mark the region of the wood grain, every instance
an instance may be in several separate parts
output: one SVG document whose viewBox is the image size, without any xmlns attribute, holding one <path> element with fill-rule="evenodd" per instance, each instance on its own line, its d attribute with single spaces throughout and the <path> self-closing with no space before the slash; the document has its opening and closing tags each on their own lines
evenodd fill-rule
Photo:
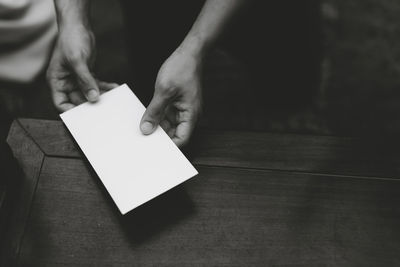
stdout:
<svg viewBox="0 0 400 267">
<path fill-rule="evenodd" d="M 37 145 L 31 139 L 17 121 L 14 121 L 11 127 L 7 141 L 11 148 L 14 156 L 18 160 L 21 171 L 21 180 L 19 183 L 19 190 L 13 198 L 15 205 L 9 219 L 9 227 L 6 234 L 4 242 L 7 245 L 0 260 L 1 266 L 10 266 L 11 263 L 15 261 L 19 253 L 20 243 L 23 237 L 27 220 L 30 213 L 30 209 L 34 195 L 44 155 Z"/>
<path fill-rule="evenodd" d="M 218 167 L 199 167 L 200 175 L 172 191 L 148 203 L 125 216 L 121 216 L 94 174 L 82 160 L 46 157 L 43 166 L 20 256 L 20 265 L 27 266 L 234 266 L 398 266 L 400 262 L 400 205 L 400 181 L 392 179 L 365 179 L 285 172 Z"/>
<path fill-rule="evenodd" d="M 11 242 L 9 259 L 18 261 L 19 266 L 230 266 L 398 266 L 400 262 L 400 205 L 400 183 L 398 179 L 398 149 L 394 144 L 390 147 L 382 142 L 320 136 L 283 135 L 258 133 L 220 132 L 201 132 L 194 140 L 190 152 L 193 160 L 200 172 L 199 176 L 136 209 L 125 216 L 121 216 L 100 181 L 75 146 L 61 122 L 26 120 L 15 121 L 8 140 L 24 171 L 25 177 L 11 229 L 8 238 Z"/>
<path fill-rule="evenodd" d="M 239 132 L 199 131 L 192 141 L 192 145 L 187 153 L 194 163 L 198 165 L 232 167 L 258 169 L 278 170 L 329 174 L 362 176 L 400 178 L 400 147 L 395 140 L 377 139 L 360 139 L 339 137 L 284 134 L 274 134 L 250 132 Z M 40 147 L 46 155 L 62 157 L 74 157 L 78 158 L 82 155 L 61 121 L 49 121 L 25 119 L 19 119 L 21 124 Z"/>
<path fill-rule="evenodd" d="M 74 142 L 72 137 L 64 125 L 61 121 L 44 120 L 32 119 L 21 119 L 23 118 L 17 120 L 26 131 L 39 146 L 45 154 L 49 156 L 72 157 L 81 157 L 81 153 Z"/>
</svg>

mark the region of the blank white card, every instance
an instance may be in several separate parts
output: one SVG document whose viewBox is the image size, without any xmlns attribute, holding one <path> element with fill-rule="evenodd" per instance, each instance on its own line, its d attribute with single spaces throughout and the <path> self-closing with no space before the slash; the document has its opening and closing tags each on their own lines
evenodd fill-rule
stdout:
<svg viewBox="0 0 400 267">
<path fill-rule="evenodd" d="M 168 136 L 159 126 L 153 134 L 147 136 L 143 135 L 138 127 L 145 108 L 128 86 L 124 84 L 102 95 L 97 103 L 84 103 L 60 115 L 60 116 L 108 191 L 122 214 L 126 213 L 144 203 L 198 174 L 196 170 Z"/>
</svg>

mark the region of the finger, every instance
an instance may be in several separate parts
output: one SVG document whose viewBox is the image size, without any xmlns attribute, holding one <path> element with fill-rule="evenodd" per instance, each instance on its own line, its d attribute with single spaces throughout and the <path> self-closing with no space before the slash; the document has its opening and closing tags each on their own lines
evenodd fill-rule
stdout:
<svg viewBox="0 0 400 267">
<path fill-rule="evenodd" d="M 141 130 L 143 134 L 147 135 L 153 133 L 159 123 L 164 115 L 164 112 L 168 104 L 168 99 L 160 96 L 160 95 L 156 93 L 153 97 L 143 116 L 141 120 L 140 127 Z"/>
<path fill-rule="evenodd" d="M 176 109 L 172 106 L 170 105 L 166 108 L 165 113 L 164 119 L 163 122 L 165 120 L 169 127 L 163 128 L 170 138 L 172 139 L 175 134 L 177 121 L 177 116 Z M 160 124 L 162 127 L 162 122 Z"/>
<path fill-rule="evenodd" d="M 177 112 L 180 112 L 172 105 L 170 105 L 166 108 L 165 113 L 165 119 L 167 119 L 170 123 L 170 124 L 175 126 L 176 125 L 178 121 L 177 120 Z"/>
<path fill-rule="evenodd" d="M 68 96 L 69 96 L 70 102 L 74 104 L 75 105 L 79 105 L 85 102 L 86 101 L 85 97 L 81 91 L 74 91 L 70 92 Z"/>
<path fill-rule="evenodd" d="M 160 125 L 165 132 L 166 132 L 168 136 L 172 139 L 175 134 L 175 128 L 176 128 L 169 120 L 165 119 L 160 122 Z"/>
<path fill-rule="evenodd" d="M 96 80 L 97 83 L 101 93 L 108 91 L 115 88 L 119 86 L 119 84 L 115 83 L 111 83 L 98 80 Z"/>
<path fill-rule="evenodd" d="M 89 102 L 96 102 L 98 99 L 100 94 L 98 86 L 87 65 L 83 62 L 79 62 L 74 64 L 74 68 L 75 74 L 77 78 L 78 84 L 80 87 L 86 98 Z"/>
<path fill-rule="evenodd" d="M 165 119 L 161 121 L 160 124 L 161 128 L 166 132 L 168 132 L 170 130 L 171 126 L 170 122 L 167 120 Z"/>
<path fill-rule="evenodd" d="M 175 127 L 171 127 L 167 132 L 167 134 L 172 140 L 175 134 L 176 130 L 176 128 Z"/>
<path fill-rule="evenodd" d="M 53 91 L 52 98 L 53 96 L 53 101 L 56 107 L 59 111 L 64 112 L 76 106 L 70 102 L 68 95 L 64 92 L 57 91 Z"/>
<path fill-rule="evenodd" d="M 68 110 L 75 106 L 71 104 L 69 100 L 67 92 L 68 92 L 68 83 L 65 83 L 65 80 L 59 78 L 58 75 L 58 69 L 49 67 L 48 72 L 47 70 L 46 76 L 48 83 L 51 89 L 51 95 L 53 102 L 54 105 L 58 111 L 63 112 L 67 111 Z"/>
<path fill-rule="evenodd" d="M 182 112 L 178 113 L 178 120 L 180 121 L 176 127 L 175 133 L 173 138 L 172 139 L 178 147 L 181 147 L 187 144 L 192 134 L 195 127 L 198 116 L 198 112 L 197 112 L 193 110 L 190 112 Z"/>
<path fill-rule="evenodd" d="M 194 123 L 189 122 L 188 120 L 177 125 L 174 136 L 172 138 L 173 142 L 179 147 L 181 147 L 187 144 L 193 131 L 194 127 Z"/>
</svg>

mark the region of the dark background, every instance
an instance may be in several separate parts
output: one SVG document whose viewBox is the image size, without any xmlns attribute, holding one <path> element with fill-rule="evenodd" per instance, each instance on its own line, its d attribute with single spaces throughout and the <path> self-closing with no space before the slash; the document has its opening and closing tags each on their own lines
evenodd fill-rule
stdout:
<svg viewBox="0 0 400 267">
<path fill-rule="evenodd" d="M 267 19 L 249 31 L 266 37 L 268 46 L 255 46 L 254 50 L 267 58 L 265 65 L 253 65 L 245 64 L 241 57 L 233 54 L 222 45 L 212 52 L 207 60 L 204 80 L 205 110 L 200 126 L 208 128 L 344 135 L 368 135 L 397 134 L 400 129 L 399 119 L 400 51 L 400 4 L 395 0 L 310 1 L 273 1 L 265 15 Z M 122 13 L 118 1 L 97 0 L 93 3 L 92 18 L 98 47 L 95 71 L 100 79 L 122 83 L 128 81 L 135 91 L 135 83 L 132 78 L 132 69 L 135 63 L 129 59 L 128 52 L 132 48 L 127 45 Z M 57 119 L 57 114 L 51 105 L 47 87 L 43 78 L 39 78 L 35 84 L 29 85 L 1 84 L 1 100 L 19 106 L 13 116 Z M 246 36 L 241 41 L 251 43 L 252 39 Z"/>
</svg>

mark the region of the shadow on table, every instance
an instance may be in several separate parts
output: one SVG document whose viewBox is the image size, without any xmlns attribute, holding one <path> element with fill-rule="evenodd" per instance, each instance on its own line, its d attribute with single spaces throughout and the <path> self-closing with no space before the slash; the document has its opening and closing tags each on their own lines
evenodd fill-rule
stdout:
<svg viewBox="0 0 400 267">
<path fill-rule="evenodd" d="M 165 193 L 135 209 L 125 215 L 120 217 L 120 222 L 130 241 L 134 245 L 139 245 L 149 239 L 157 238 L 165 230 L 172 228 L 180 222 L 194 214 L 194 205 L 191 199 L 187 193 L 183 185 L 182 185 L 168 191 Z"/>
<path fill-rule="evenodd" d="M 90 172 L 95 182 L 102 191 L 115 215 L 118 219 L 122 229 L 126 233 L 126 237 L 133 246 L 138 246 L 147 241 L 156 238 L 162 234 L 162 232 L 173 227 L 183 220 L 193 215 L 195 211 L 194 204 L 190 197 L 186 191 L 184 185 L 182 184 L 168 191 L 123 215 L 122 216 L 108 192 L 87 160 L 85 163 Z"/>
</svg>

